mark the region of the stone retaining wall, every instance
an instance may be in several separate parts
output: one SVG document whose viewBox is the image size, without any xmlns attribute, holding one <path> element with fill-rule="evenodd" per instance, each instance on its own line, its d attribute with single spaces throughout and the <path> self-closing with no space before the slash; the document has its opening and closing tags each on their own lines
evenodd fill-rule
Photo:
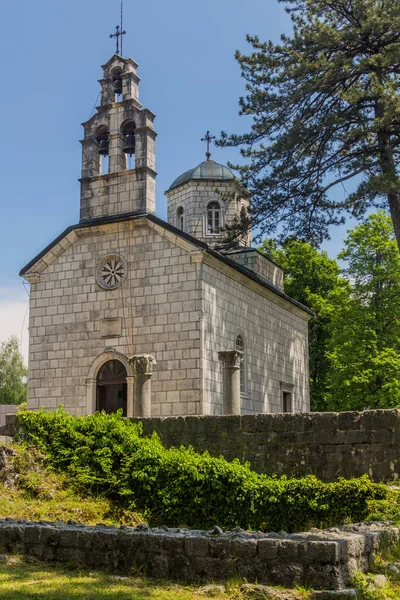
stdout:
<svg viewBox="0 0 400 600">
<path fill-rule="evenodd" d="M 218 532 L 218 527 L 212 532 L 177 529 L 149 529 L 144 524 L 134 528 L 127 527 L 83 526 L 74 523 L 70 524 L 45 522 L 36 523 L 20 520 L 6 519 L 0 521 L 0 547 L 2 551 L 22 553 L 42 560 L 73 563 L 92 568 L 101 568 L 123 573 L 137 569 L 151 577 L 189 581 L 222 581 L 232 577 L 246 578 L 247 581 L 292 587 L 296 585 L 308 585 L 315 589 L 338 590 L 348 587 L 356 570 L 367 570 L 377 550 L 383 547 L 389 547 L 399 540 L 399 530 L 386 523 L 369 523 L 321 531 L 316 529 L 300 534 L 265 534 L 245 532 L 239 529 L 229 532 Z"/>
<path fill-rule="evenodd" d="M 213 456 L 224 456 L 228 461 L 238 457 L 241 461 L 249 461 L 252 468 L 259 473 L 285 475 L 297 477 L 312 473 L 324 481 L 334 481 L 339 476 L 350 478 L 368 474 L 373 481 L 396 481 L 400 472 L 400 411 L 396 409 L 359 412 L 325 413 L 267 414 L 232 416 L 177 417 L 142 419 L 132 419 L 142 422 L 144 434 L 148 436 L 156 431 L 166 446 L 192 445 L 196 451 L 202 452 L 206 450 Z"/>
</svg>

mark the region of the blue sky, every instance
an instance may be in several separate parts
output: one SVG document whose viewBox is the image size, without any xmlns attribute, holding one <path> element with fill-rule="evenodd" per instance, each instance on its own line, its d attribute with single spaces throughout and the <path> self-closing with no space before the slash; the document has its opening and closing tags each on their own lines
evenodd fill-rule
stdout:
<svg viewBox="0 0 400 600">
<path fill-rule="evenodd" d="M 106 62 L 114 52 L 114 43 L 109 37 L 119 20 L 120 0 L 69 0 L 65 2 L 46 0 L 3 3 L 0 30 L 0 45 L 3 62 L 2 74 L 0 167 L 1 177 L 1 226 L 0 245 L 2 256 L 0 292 L 0 341 L 14 332 L 20 337 L 28 298 L 18 274 L 21 268 L 64 229 L 79 220 L 79 185 L 82 129 L 80 124 L 90 117 L 99 92 L 100 65 Z M 156 113 L 157 147 L 157 215 L 165 219 L 166 211 L 164 192 L 176 177 L 203 160 L 205 148 L 200 139 L 208 128 L 216 135 L 222 130 L 237 133 L 247 128 L 246 119 L 238 116 L 238 98 L 244 91 L 244 81 L 234 57 L 235 49 L 247 51 L 246 33 L 258 34 L 260 38 L 278 40 L 281 33 L 290 31 L 290 22 L 282 6 L 274 0 L 203 0 L 199 3 L 186 0 L 154 0 L 150 3 L 124 0 L 125 20 L 124 55 L 133 57 L 139 64 L 141 104 Z M 238 160 L 238 149 L 213 149 L 213 159 L 223 163 Z M 338 252 L 346 229 L 332 231 L 333 240 L 327 247 L 332 256 Z M 25 349 L 27 336 L 23 331 L 23 344 Z"/>
</svg>

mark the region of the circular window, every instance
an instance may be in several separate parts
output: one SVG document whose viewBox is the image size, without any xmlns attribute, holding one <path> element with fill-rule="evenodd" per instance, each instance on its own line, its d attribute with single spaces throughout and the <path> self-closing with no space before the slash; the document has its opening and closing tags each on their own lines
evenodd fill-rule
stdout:
<svg viewBox="0 0 400 600">
<path fill-rule="evenodd" d="M 99 263 L 97 269 L 97 281 L 102 288 L 109 289 L 115 289 L 121 284 L 127 273 L 126 261 L 120 256 L 116 254 L 105 256 Z"/>
</svg>

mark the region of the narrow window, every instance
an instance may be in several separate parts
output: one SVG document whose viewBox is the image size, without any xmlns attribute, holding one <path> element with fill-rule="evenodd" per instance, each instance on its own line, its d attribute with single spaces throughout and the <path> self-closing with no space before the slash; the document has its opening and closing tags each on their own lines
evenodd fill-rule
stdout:
<svg viewBox="0 0 400 600">
<path fill-rule="evenodd" d="M 285 413 L 292 413 L 292 394 L 291 392 L 283 391 L 282 394 L 282 404 L 283 404 L 282 408 L 282 412 Z"/>
<path fill-rule="evenodd" d="M 134 122 L 130 121 L 123 126 L 122 131 L 122 150 L 125 155 L 126 159 L 126 169 L 135 169 L 135 156 L 136 138 L 135 131 L 136 127 Z"/>
<path fill-rule="evenodd" d="M 114 90 L 114 98 L 115 102 L 121 102 L 123 99 L 123 90 L 122 73 L 122 69 L 118 67 L 117 68 L 113 70 L 112 74 Z"/>
<path fill-rule="evenodd" d="M 100 156 L 99 169 L 99 174 L 107 174 L 109 171 L 109 130 L 105 127 L 101 127 L 97 133 L 97 137 L 96 137 L 99 147 L 98 152 Z"/>
<path fill-rule="evenodd" d="M 239 334 L 236 338 L 236 344 L 235 342 L 236 350 L 237 350 L 243 353 L 243 359 L 241 363 L 240 370 L 240 391 L 241 395 L 245 394 L 245 349 L 243 336 Z"/>
<path fill-rule="evenodd" d="M 177 210 L 177 228 L 181 230 L 182 231 L 184 231 L 184 211 L 183 207 L 179 207 Z"/>
<path fill-rule="evenodd" d="M 221 229 L 221 210 L 219 204 L 216 202 L 210 202 L 207 207 L 207 234 L 219 234 Z"/>
</svg>

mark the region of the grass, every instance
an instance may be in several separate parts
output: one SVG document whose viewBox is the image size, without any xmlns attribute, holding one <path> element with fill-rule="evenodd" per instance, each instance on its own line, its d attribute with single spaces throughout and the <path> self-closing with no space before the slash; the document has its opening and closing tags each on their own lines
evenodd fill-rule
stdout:
<svg viewBox="0 0 400 600">
<path fill-rule="evenodd" d="M 66 522 L 70 519 L 82 524 L 93 525 L 99 523 L 121 525 L 135 525 L 143 520 L 139 514 L 122 509 L 103 496 L 90 494 L 79 488 L 65 475 L 49 470 L 42 454 L 36 449 L 14 444 L 15 455 L 7 457 L 5 465 L 0 464 L 0 517 L 22 518 L 34 521 L 45 520 Z M 107 573 L 71 570 L 65 567 L 57 567 L 24 561 L 21 557 L 10 557 L 7 563 L 0 563 L 0 600 L 94 600 L 106 598 L 110 600 L 201 600 L 211 598 L 227 600 L 240 600 L 246 598 L 239 590 L 241 581 L 227 584 L 225 592 L 204 593 L 199 588 L 154 581 L 135 576 L 121 578 Z M 358 590 L 358 600 L 394 600 L 400 598 L 400 574 L 388 574 L 387 565 L 394 562 L 400 563 L 400 545 L 389 553 L 378 557 L 372 570 L 373 574 L 382 573 L 389 577 L 388 584 L 379 590 L 371 588 L 369 575 L 360 575 L 354 580 Z M 400 489 L 394 486 L 390 490 L 390 496 L 387 500 L 370 502 L 370 520 L 391 520 L 400 525 Z M 309 590 L 297 589 L 297 598 L 305 600 L 309 597 Z"/>
<path fill-rule="evenodd" d="M 366 574 L 358 573 L 354 578 L 353 585 L 357 590 L 357 600 L 399 600 L 400 596 L 400 573 L 398 574 L 388 570 L 388 565 L 395 563 L 398 567 L 400 564 L 400 543 L 396 546 L 387 551 L 382 552 L 376 555 L 374 562 L 371 568 L 371 572 Z M 381 587 L 374 586 L 374 576 L 380 574 L 386 576 L 387 580 L 386 584 Z"/>
<path fill-rule="evenodd" d="M 121 578 L 103 573 L 86 571 L 76 572 L 62 568 L 39 564 L 29 564 L 19 557 L 11 557 L 8 562 L 0 565 L 0 600 L 71 600 L 75 599 L 86 600 L 202 600 L 210 598 L 229 600 L 238 600 L 243 597 L 237 588 L 223 593 L 212 594 L 202 593 L 200 588 L 151 581 L 144 578 L 133 577 Z"/>
<path fill-rule="evenodd" d="M 10 487 L 8 478 L 2 477 L 3 481 L 0 485 L 0 518 L 9 517 L 36 521 L 40 520 L 61 521 L 66 522 L 70 519 L 82 524 L 93 525 L 99 523 L 121 525 L 134 525 L 144 520 L 138 514 L 120 508 L 102 496 L 89 495 L 76 487 L 64 475 L 50 471 L 45 465 L 44 458 L 37 450 L 14 444 L 13 448 L 17 454 L 7 460 L 7 471 L 16 483 Z"/>
</svg>

